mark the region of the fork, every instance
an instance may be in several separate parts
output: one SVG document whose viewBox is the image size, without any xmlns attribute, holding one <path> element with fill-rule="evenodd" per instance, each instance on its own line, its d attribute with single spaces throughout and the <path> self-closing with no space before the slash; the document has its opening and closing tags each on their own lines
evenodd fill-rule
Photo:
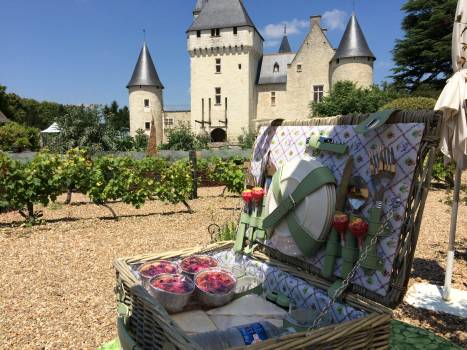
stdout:
<svg viewBox="0 0 467 350">
<path fill-rule="evenodd" d="M 378 208 L 382 208 L 382 204 L 384 196 L 384 193 L 388 188 L 396 173 L 396 161 L 393 147 L 381 147 L 378 151 L 369 153 L 370 165 L 370 172 L 373 185 L 375 189 L 375 206 Z"/>
<path fill-rule="evenodd" d="M 383 260 L 378 257 L 376 245 L 371 244 L 373 237 L 378 234 L 379 229 L 381 225 L 381 218 L 383 214 L 383 205 L 384 193 L 389 187 L 396 174 L 397 163 L 394 152 L 393 147 L 382 147 L 378 150 L 369 154 L 371 181 L 375 191 L 374 196 L 375 203 L 373 208 L 369 209 L 369 219 L 368 217 L 369 226 L 364 245 L 364 251 L 368 246 L 368 252 L 367 257 L 360 263 L 367 275 L 374 273 L 377 270 L 382 271 L 384 268 Z"/>
</svg>

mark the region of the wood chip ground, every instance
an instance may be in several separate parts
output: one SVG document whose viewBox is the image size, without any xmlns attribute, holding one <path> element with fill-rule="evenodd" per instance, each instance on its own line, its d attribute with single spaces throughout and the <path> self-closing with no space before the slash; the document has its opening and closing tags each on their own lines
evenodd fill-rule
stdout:
<svg viewBox="0 0 467 350">
<path fill-rule="evenodd" d="M 170 205 L 159 202 L 148 202 L 139 210 L 122 203 L 112 203 L 112 207 L 119 215 L 119 221 L 112 220 L 109 210 L 89 203 L 87 197 L 78 194 L 74 195 L 72 205 L 53 204 L 43 211 L 47 224 L 33 227 L 21 227 L 21 217 L 16 213 L 0 214 L 0 349 L 93 349 L 116 337 L 114 284 L 115 274 L 111 263 L 115 258 L 153 252 L 158 252 L 205 244 L 211 241 L 206 227 L 211 223 L 221 223 L 237 220 L 239 199 L 234 197 L 219 198 L 222 188 L 201 188 L 199 199 L 191 202 L 195 214 L 189 215 L 182 205 Z M 431 191 L 427 203 L 410 283 L 421 281 L 442 284 L 444 275 L 445 255 L 450 218 L 449 207 L 439 201 L 446 197 L 443 191 Z M 415 325 L 430 329 L 440 335 L 466 346 L 466 320 L 414 309 L 403 303 L 396 311 L 397 318 Z M 467 289 L 466 241 L 467 208 L 462 206 L 459 213 L 457 254 L 453 282 L 454 288 Z"/>
</svg>

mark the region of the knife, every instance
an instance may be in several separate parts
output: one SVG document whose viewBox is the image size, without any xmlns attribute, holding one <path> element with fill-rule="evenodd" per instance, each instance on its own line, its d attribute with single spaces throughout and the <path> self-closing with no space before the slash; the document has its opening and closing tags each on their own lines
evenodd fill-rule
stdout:
<svg viewBox="0 0 467 350">
<path fill-rule="evenodd" d="M 331 279 L 334 273 L 336 257 L 338 254 L 338 250 L 340 246 L 339 241 L 339 234 L 333 227 L 327 240 L 324 261 L 322 268 L 322 275 L 326 278 Z M 336 211 L 340 211 L 343 212 L 345 208 L 346 198 L 349 185 L 351 180 L 353 167 L 353 157 L 349 156 L 346 162 L 340 184 L 339 184 L 336 195 L 336 206 L 335 204 Z"/>
<path fill-rule="evenodd" d="M 336 206 L 335 204 L 336 211 L 344 211 L 345 208 L 346 198 L 348 190 L 352 176 L 353 164 L 353 157 L 350 155 L 346 162 L 341 180 L 337 190 L 336 197 Z"/>
</svg>

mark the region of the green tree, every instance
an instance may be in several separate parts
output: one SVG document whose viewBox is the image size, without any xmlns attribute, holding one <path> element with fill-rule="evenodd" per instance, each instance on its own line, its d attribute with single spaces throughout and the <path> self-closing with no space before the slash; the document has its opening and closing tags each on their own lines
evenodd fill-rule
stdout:
<svg viewBox="0 0 467 350">
<path fill-rule="evenodd" d="M 120 132 L 125 132 L 129 130 L 129 114 L 128 107 L 124 106 L 123 108 L 120 108 L 117 102 L 113 101 L 109 106 L 104 106 L 103 111 L 106 121 L 112 128 Z"/>
<path fill-rule="evenodd" d="M 182 124 L 178 126 L 169 130 L 167 135 L 168 141 L 161 149 L 180 150 L 188 151 L 193 150 L 207 149 L 208 147 L 209 138 L 201 136 L 196 136 L 191 130 L 190 126 L 186 124 Z"/>
<path fill-rule="evenodd" d="M 381 108 L 386 103 L 393 99 L 397 96 L 397 92 L 386 87 L 380 88 L 376 85 L 369 88 L 358 88 L 355 83 L 349 81 L 340 81 L 334 85 L 329 95 L 324 97 L 322 102 L 311 102 L 311 112 L 313 116 L 328 116 L 345 115 L 359 113 L 370 113 L 375 112 Z"/>
<path fill-rule="evenodd" d="M 66 113 L 67 108 L 63 105 L 56 103 L 44 101 L 45 102 L 39 102 L 33 99 L 24 98 L 12 93 L 4 93 L 3 102 L 0 102 L 5 106 L 3 111 L 8 118 L 21 124 L 36 128 L 43 129 L 49 126 L 60 116 Z"/>
<path fill-rule="evenodd" d="M 148 141 L 148 137 L 143 129 L 138 129 L 134 138 L 134 147 L 136 151 L 143 151 L 147 149 Z"/>
<path fill-rule="evenodd" d="M 452 73 L 451 62 L 451 48 L 452 28 L 455 15 L 457 0 L 408 0 L 401 8 L 406 14 L 401 26 L 405 34 L 404 39 L 397 40 L 393 53 L 393 58 L 395 65 L 393 79 L 399 87 L 406 88 L 410 91 L 415 92 L 420 88 L 424 90 L 439 90 L 445 85 L 445 79 Z"/>
<path fill-rule="evenodd" d="M 256 138 L 256 134 L 249 131 L 243 128 L 242 131 L 242 135 L 238 136 L 238 140 L 241 148 L 244 149 L 252 149 L 254 145 Z"/>
<path fill-rule="evenodd" d="M 0 127 L 0 150 L 7 151 L 14 151 L 18 152 L 22 151 L 26 149 L 33 150 L 37 150 L 39 147 L 39 134 L 40 130 L 35 128 L 29 128 L 14 122 L 10 122 Z"/>
<path fill-rule="evenodd" d="M 433 110 L 436 104 L 436 100 L 432 98 L 422 97 L 404 97 L 402 98 L 398 98 L 384 105 L 381 109 L 392 109 L 411 110 L 415 110 L 424 109 Z"/>
<path fill-rule="evenodd" d="M 93 107 L 80 106 L 71 108 L 69 112 L 58 118 L 57 122 L 61 132 L 54 139 L 50 148 L 60 152 L 65 152 L 70 149 L 78 147 L 82 148 L 86 148 L 92 152 L 103 151 L 118 151 L 121 144 L 125 145 L 125 134 L 114 129 L 110 124 L 106 123 L 102 108 L 93 106 Z"/>
</svg>

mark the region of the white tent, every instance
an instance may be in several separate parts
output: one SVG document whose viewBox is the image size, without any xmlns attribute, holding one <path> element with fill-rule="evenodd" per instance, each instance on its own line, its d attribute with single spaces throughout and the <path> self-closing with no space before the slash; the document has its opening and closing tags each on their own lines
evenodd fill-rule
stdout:
<svg viewBox="0 0 467 350">
<path fill-rule="evenodd" d="M 58 124 L 55 121 L 54 123 L 40 133 L 41 137 L 41 147 L 45 147 L 49 144 L 51 140 L 53 140 L 55 136 L 52 135 L 58 135 L 61 131 Z"/>
<path fill-rule="evenodd" d="M 57 123 L 55 122 L 46 129 L 40 132 L 45 134 L 54 133 L 60 133 L 60 129 Z"/>
</svg>

